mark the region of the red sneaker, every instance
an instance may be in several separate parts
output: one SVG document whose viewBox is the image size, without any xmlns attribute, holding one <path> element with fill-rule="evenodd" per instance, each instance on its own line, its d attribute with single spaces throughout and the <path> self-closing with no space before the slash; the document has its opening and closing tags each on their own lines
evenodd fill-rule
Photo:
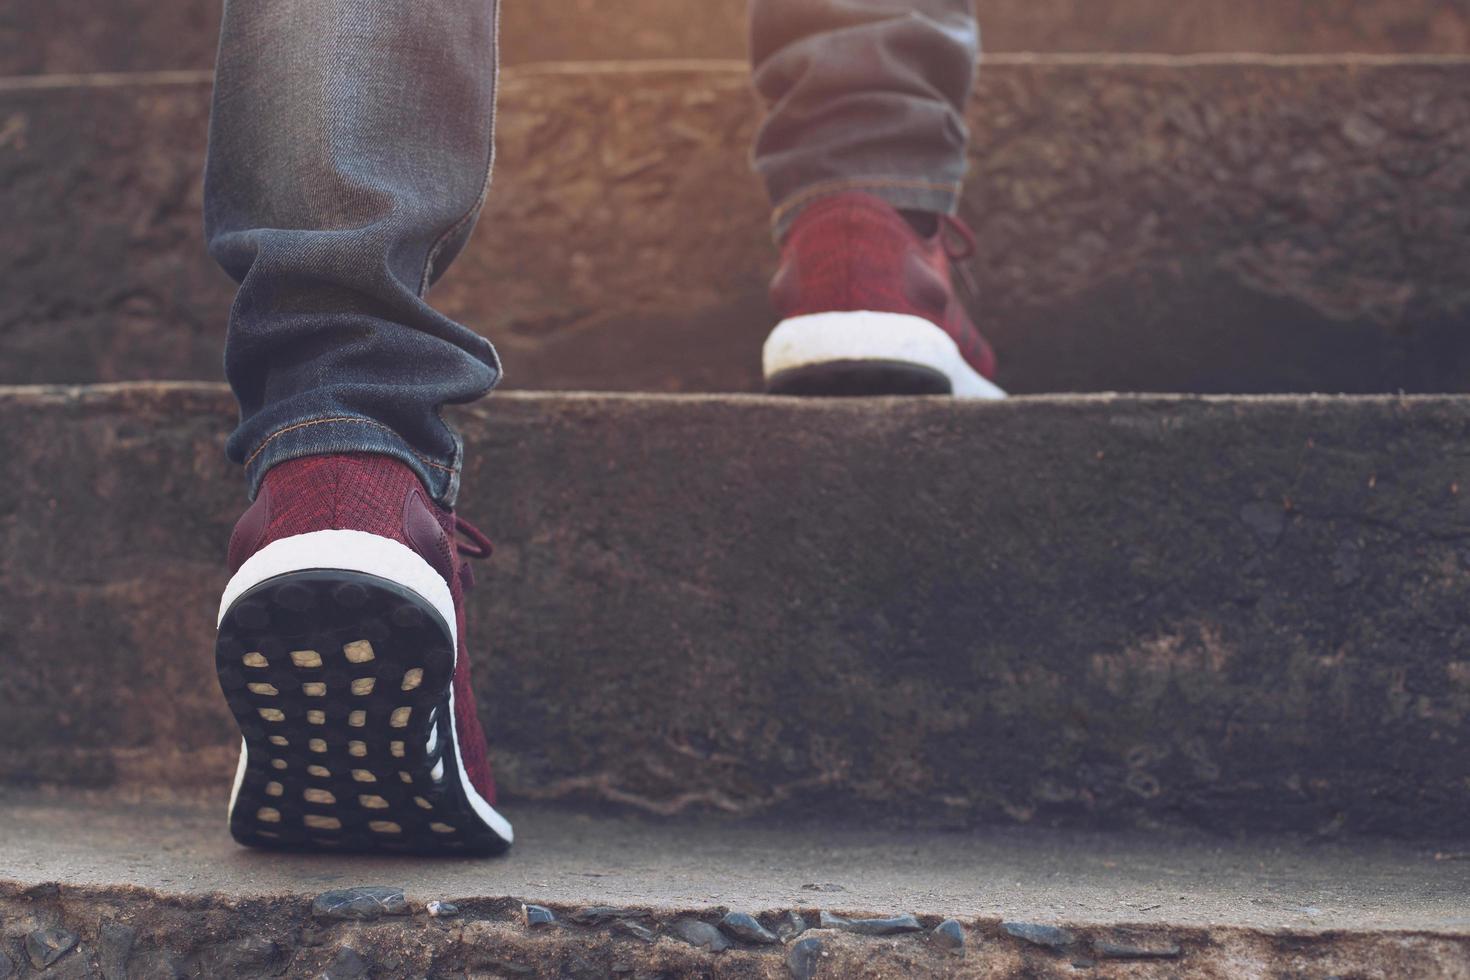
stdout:
<svg viewBox="0 0 1470 980">
<path fill-rule="evenodd" d="M 240 843 L 258 846 L 478 854 L 503 852 L 513 841 L 512 826 L 494 809 L 495 791 L 483 734 L 477 719 L 466 648 L 463 591 L 474 579 L 460 557 L 488 557 L 491 545 L 477 530 L 431 501 L 411 469 L 388 456 L 357 454 L 301 458 L 275 466 L 267 473 L 256 500 L 236 524 L 229 548 L 230 579 L 221 602 L 216 653 L 217 677 L 245 741 L 230 804 L 230 831 Z"/>
<path fill-rule="evenodd" d="M 827 196 L 805 208 L 783 243 L 781 265 L 771 285 L 771 299 L 780 320 L 763 347 L 763 366 L 767 389 L 776 394 L 845 395 L 951 394 L 963 398 L 1004 398 L 1006 393 L 994 384 L 995 354 L 967 315 L 953 288 L 951 263 L 973 253 L 974 236 L 960 220 L 941 215 L 938 233 L 925 239 L 891 205 L 871 195 L 853 192 Z"/>
</svg>

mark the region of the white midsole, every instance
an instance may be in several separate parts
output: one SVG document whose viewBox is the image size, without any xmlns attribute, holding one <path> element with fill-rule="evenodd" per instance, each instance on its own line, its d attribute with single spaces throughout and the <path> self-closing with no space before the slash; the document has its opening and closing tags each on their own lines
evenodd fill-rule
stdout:
<svg viewBox="0 0 1470 980">
<path fill-rule="evenodd" d="M 767 381 L 785 371 L 838 361 L 849 362 L 866 360 L 910 363 L 936 370 L 950 379 L 953 397 L 968 399 L 1005 399 L 1005 391 L 975 371 L 964 359 L 954 340 L 941 328 L 927 319 L 915 315 L 870 311 L 814 313 L 782 320 L 771 333 L 763 347 L 763 371 Z"/>
<path fill-rule="evenodd" d="M 382 536 L 354 530 L 322 530 L 280 539 L 269 544 L 250 557 L 229 581 L 223 594 L 217 617 L 217 627 L 232 604 L 243 594 L 260 583 L 280 575 L 304 570 L 323 569 L 354 571 L 390 580 L 413 591 L 436 609 L 449 627 L 452 641 L 457 642 L 457 624 L 451 591 L 446 581 L 425 559 L 402 543 Z"/>
<path fill-rule="evenodd" d="M 280 539 L 266 546 L 247 560 L 229 581 L 222 597 L 217 620 L 217 627 L 233 603 L 248 590 L 269 579 L 292 572 L 320 569 L 352 571 L 384 578 L 406 587 L 434 607 L 448 626 L 458 669 L 457 623 L 451 590 L 442 576 L 419 555 L 398 541 L 361 531 L 347 530 L 323 530 Z M 454 690 L 452 680 L 449 689 L 449 719 L 454 739 L 456 767 L 462 789 L 478 819 L 509 844 L 513 841 L 513 827 L 473 787 L 461 758 L 454 706 Z M 228 808 L 232 814 L 248 764 L 248 744 L 243 744 Z"/>
<path fill-rule="evenodd" d="M 475 789 L 464 766 L 456 725 L 454 687 L 452 681 L 449 690 L 449 718 L 453 735 L 454 757 L 460 784 L 471 807 L 482 822 L 508 844 L 514 842 L 514 833 L 511 823 L 496 811 Z"/>
</svg>

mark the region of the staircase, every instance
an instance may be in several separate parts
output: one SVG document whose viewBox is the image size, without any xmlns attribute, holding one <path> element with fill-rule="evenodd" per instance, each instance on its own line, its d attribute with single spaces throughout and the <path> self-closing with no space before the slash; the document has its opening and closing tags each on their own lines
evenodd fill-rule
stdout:
<svg viewBox="0 0 1470 980">
<path fill-rule="evenodd" d="M 507 391 L 457 413 L 468 447 L 463 508 L 499 545 L 473 600 L 477 684 L 517 845 L 508 859 L 459 863 L 251 854 L 232 845 L 221 815 L 239 739 L 212 677 L 212 618 L 225 578 L 222 549 L 242 502 L 239 475 L 221 456 L 234 405 L 217 379 L 229 284 L 203 254 L 199 197 L 217 4 L 14 0 L 0 29 L 0 461 L 0 977 L 303 976 L 629 978 L 1148 977 L 1470 977 L 1470 471 L 1470 260 L 1470 17 L 1458 3 L 1376 0 L 1329 13 L 1307 0 L 988 1 L 966 210 L 982 242 L 976 266 L 1011 402 L 799 401 L 756 396 L 772 248 L 745 150 L 759 113 L 742 68 L 741 4 L 714 0 L 695 17 L 677 0 L 508 2 L 497 182 L 478 232 L 432 300 L 495 339 L 508 365 Z"/>
</svg>

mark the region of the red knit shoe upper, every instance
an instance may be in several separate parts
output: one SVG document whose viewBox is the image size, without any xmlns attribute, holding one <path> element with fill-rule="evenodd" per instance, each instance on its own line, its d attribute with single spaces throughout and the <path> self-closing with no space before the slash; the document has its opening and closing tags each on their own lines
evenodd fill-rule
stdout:
<svg viewBox="0 0 1470 980">
<path fill-rule="evenodd" d="M 230 539 L 228 561 L 231 574 L 260 549 L 280 539 L 322 530 L 355 530 L 395 540 L 419 554 L 448 582 L 456 612 L 458 645 L 453 683 L 459 755 L 474 787 L 487 802 L 495 804 L 495 787 L 484 737 L 477 715 L 467 648 L 464 591 L 474 581 L 455 541 L 462 527 L 477 540 L 477 547 L 462 549 L 476 558 L 488 553 L 488 542 L 449 510 L 433 502 L 412 470 L 397 459 L 375 453 L 304 457 L 279 464 L 268 470 L 254 503 L 239 520 Z"/>
<path fill-rule="evenodd" d="M 897 210 L 881 199 L 858 191 L 827 196 L 805 207 L 783 242 L 780 266 L 771 284 L 771 301 L 780 319 L 830 312 L 869 311 L 916 315 L 937 324 L 949 334 L 970 366 L 985 378 L 995 378 L 996 361 L 992 348 L 976 328 L 954 289 L 952 262 L 966 257 L 973 248 L 973 236 L 959 220 L 941 215 L 939 232 L 926 240 Z"/>
</svg>

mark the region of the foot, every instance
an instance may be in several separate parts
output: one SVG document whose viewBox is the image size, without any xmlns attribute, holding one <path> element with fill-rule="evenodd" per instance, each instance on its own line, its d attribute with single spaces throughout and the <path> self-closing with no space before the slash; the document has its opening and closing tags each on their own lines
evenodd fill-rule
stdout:
<svg viewBox="0 0 1470 980">
<path fill-rule="evenodd" d="M 220 606 L 216 661 L 221 688 L 245 738 L 228 815 L 231 832 L 239 842 L 253 846 L 471 854 L 502 853 L 512 842 L 512 826 L 494 809 L 495 789 L 469 677 L 463 592 L 474 580 L 460 556 L 488 556 L 489 542 L 461 519 L 432 502 L 411 469 L 389 456 L 358 454 L 310 457 L 279 464 L 268 471 L 256 500 L 237 523 L 229 547 L 230 580 Z"/>
<path fill-rule="evenodd" d="M 771 285 L 771 298 L 780 320 L 763 347 L 763 366 L 767 390 L 776 394 L 827 395 L 947 394 L 965 398 L 1003 398 L 1006 394 L 993 383 L 996 367 L 994 352 L 975 327 L 954 291 L 951 262 L 970 254 L 957 248 L 951 236 L 960 236 L 963 246 L 973 249 L 973 236 L 959 220 L 940 215 L 934 235 L 922 237 L 904 216 L 881 199 L 863 193 L 844 193 L 823 198 L 804 209 L 784 240 L 780 267 Z"/>
</svg>

